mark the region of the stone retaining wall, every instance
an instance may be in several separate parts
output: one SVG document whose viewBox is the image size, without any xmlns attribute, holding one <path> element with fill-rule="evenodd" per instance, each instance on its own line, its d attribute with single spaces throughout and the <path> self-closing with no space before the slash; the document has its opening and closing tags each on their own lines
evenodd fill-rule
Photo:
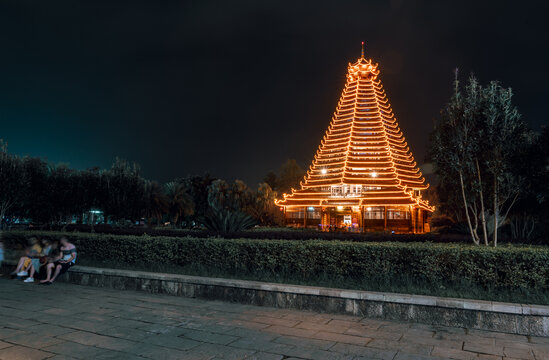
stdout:
<svg viewBox="0 0 549 360">
<path fill-rule="evenodd" d="M 524 335 L 549 336 L 549 306 L 530 305 L 416 295 L 335 289 L 318 287 L 290 285 L 240 280 L 157 273 L 75 266 L 59 280 L 76 284 L 123 290 L 132 290 L 242 303 L 254 305 L 356 315 L 372 318 L 416 322 L 420 323 L 478 329 Z"/>
<path fill-rule="evenodd" d="M 77 284 L 117 289 L 135 290 L 189 297 L 220 300 L 254 305 L 356 315 L 373 318 L 406 321 L 437 325 L 461 327 L 503 332 L 524 335 L 549 336 L 549 306 L 527 305 L 485 301 L 413 295 L 335 289 L 238 280 L 108 269 L 75 266 L 65 276 L 65 281 Z"/>
</svg>

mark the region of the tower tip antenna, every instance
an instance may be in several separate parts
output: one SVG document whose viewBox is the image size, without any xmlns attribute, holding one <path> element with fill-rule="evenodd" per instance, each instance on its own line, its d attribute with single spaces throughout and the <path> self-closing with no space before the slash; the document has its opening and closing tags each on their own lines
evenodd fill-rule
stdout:
<svg viewBox="0 0 549 360">
<path fill-rule="evenodd" d="M 364 58 L 364 41 L 361 42 L 362 47 L 361 52 L 361 57 Z"/>
</svg>

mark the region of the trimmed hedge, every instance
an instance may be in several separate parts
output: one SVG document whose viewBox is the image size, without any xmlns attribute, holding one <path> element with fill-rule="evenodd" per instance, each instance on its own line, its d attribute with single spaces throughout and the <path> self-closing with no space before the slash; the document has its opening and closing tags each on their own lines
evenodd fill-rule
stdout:
<svg viewBox="0 0 549 360">
<path fill-rule="evenodd" d="M 220 234 L 213 231 L 203 230 L 173 229 L 159 229 L 143 227 L 137 227 L 119 228 L 108 225 L 96 225 L 93 230 L 97 234 L 126 235 L 133 235 L 138 236 L 142 235 L 176 237 L 184 237 L 207 238 L 219 236 L 228 239 L 303 240 L 308 240 L 317 239 L 329 241 L 378 242 L 387 241 L 410 242 L 425 242 L 423 241 L 442 243 L 458 242 L 465 243 L 471 243 L 469 235 L 449 234 L 440 235 L 434 234 L 407 234 L 373 233 L 331 232 L 322 232 L 317 230 L 305 229 L 257 229 L 226 234 Z M 65 231 L 70 232 L 79 231 L 77 232 L 91 233 L 91 226 L 83 224 L 71 224 L 65 226 Z M 28 230 L 35 231 L 43 231 L 45 230 L 62 231 L 63 226 L 57 225 L 44 229 L 36 228 Z"/>
<path fill-rule="evenodd" d="M 496 248 L 455 244 L 409 243 L 387 242 L 379 243 L 367 242 L 363 243 L 314 240 L 301 241 L 204 238 L 185 237 L 181 238 L 49 232 L 8 231 L 3 234 L 4 248 L 13 249 L 23 246 L 29 236 L 56 239 L 66 235 L 76 246 L 79 258 L 110 261 L 143 266 L 158 264 L 171 264 L 181 266 L 193 265 L 216 269 L 233 274 L 251 274 L 265 272 L 276 274 L 290 274 L 302 280 L 313 280 L 325 274 L 344 279 L 372 279 L 389 282 L 396 278 L 405 278 L 435 283 L 468 282 L 486 288 L 518 288 L 544 290 L 549 286 L 549 248 L 538 246 L 504 246 Z"/>
</svg>

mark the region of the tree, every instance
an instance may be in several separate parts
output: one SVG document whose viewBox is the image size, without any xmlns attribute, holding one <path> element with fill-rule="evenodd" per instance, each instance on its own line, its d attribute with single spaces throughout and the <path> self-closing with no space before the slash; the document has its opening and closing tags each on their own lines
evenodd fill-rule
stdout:
<svg viewBox="0 0 549 360">
<path fill-rule="evenodd" d="M 108 193 L 107 192 L 106 183 L 104 182 L 105 178 L 103 175 L 103 171 L 96 167 L 81 171 L 78 173 L 79 179 L 80 199 L 81 203 L 79 211 L 87 211 L 101 209 L 99 210 L 104 210 L 106 206 Z"/>
<path fill-rule="evenodd" d="M 240 210 L 236 204 L 230 190 L 228 183 L 224 180 L 219 179 L 212 182 L 208 188 L 208 197 L 207 199 L 209 208 L 220 209 L 225 209 L 229 210 L 234 211 Z"/>
<path fill-rule="evenodd" d="M 533 134 L 533 139 L 529 143 L 522 153 L 516 153 L 514 162 L 520 174 L 528 174 L 526 186 L 530 196 L 539 204 L 545 204 L 546 209 L 549 210 L 549 188 L 547 185 L 549 182 L 549 127 L 544 126 L 539 134 Z M 529 161 L 524 161 L 524 159 L 529 159 Z"/>
<path fill-rule="evenodd" d="M 59 224 L 67 223 L 70 217 L 75 213 L 75 209 L 77 206 L 78 199 L 75 197 L 78 192 L 75 180 L 75 170 L 71 169 L 65 164 L 51 165 L 48 181 L 49 183 L 49 198 L 48 200 L 51 205 L 52 210 L 50 220 L 53 220 Z"/>
<path fill-rule="evenodd" d="M 0 231 L 3 227 L 4 217 L 9 214 L 10 211 L 21 202 L 25 195 L 26 180 L 24 174 L 24 170 L 22 162 L 20 158 L 8 153 L 7 143 L 0 139 Z"/>
<path fill-rule="evenodd" d="M 276 173 L 273 171 L 269 171 L 263 179 L 263 183 L 266 183 L 271 189 L 272 191 L 277 190 L 277 185 L 278 179 Z"/>
<path fill-rule="evenodd" d="M 141 217 L 144 204 L 145 181 L 140 175 L 140 167 L 134 162 L 131 166 L 127 161 L 117 158 L 110 170 L 103 174 L 103 180 L 106 184 L 107 195 L 107 201 L 104 207 L 105 215 L 111 217 L 116 220 L 135 220 Z"/>
<path fill-rule="evenodd" d="M 194 202 L 185 184 L 176 182 L 170 182 L 165 185 L 165 192 L 168 198 L 169 204 L 169 211 L 171 222 L 176 226 L 180 226 L 183 220 L 194 214 Z"/>
<path fill-rule="evenodd" d="M 509 212 L 519 197 L 524 180 L 512 167 L 511 159 L 521 146 L 530 141 L 529 133 L 517 109 L 512 103 L 512 88 L 505 89 L 497 82 L 493 81 L 483 90 L 483 109 L 482 118 L 485 131 L 484 138 L 484 162 L 492 179 L 492 206 L 493 228 L 493 244 L 497 247 L 498 229 L 505 221 Z"/>
<path fill-rule="evenodd" d="M 27 184 L 27 188 L 21 204 L 22 209 L 17 213 L 21 217 L 30 219 L 34 222 L 43 223 L 50 221 L 53 210 L 50 200 L 50 189 L 49 174 L 50 170 L 47 162 L 39 158 L 25 157 L 23 160 L 23 167 Z"/>
<path fill-rule="evenodd" d="M 522 174 L 523 182 L 522 187 L 524 194 L 517 202 L 511 211 L 510 216 L 511 234 L 514 239 L 546 238 L 549 228 L 549 188 L 547 185 L 549 182 L 549 127 L 542 127 L 541 133 L 531 133 L 532 139 L 513 156 L 513 167 L 518 174 Z"/>
<path fill-rule="evenodd" d="M 245 209 L 245 212 L 249 214 L 261 225 L 271 226 L 283 224 L 283 214 L 275 204 L 276 194 L 267 183 L 260 183 L 256 192 L 252 193 L 251 200 Z"/>
<path fill-rule="evenodd" d="M 234 203 L 233 205 L 236 210 L 245 211 L 255 200 L 252 191 L 244 181 L 236 179 L 231 188 L 231 192 L 232 200 Z"/>
<path fill-rule="evenodd" d="M 165 214 L 167 214 L 170 208 L 170 202 L 159 183 L 155 181 L 146 181 L 145 185 L 144 194 L 144 214 L 150 226 L 153 218 L 157 219 L 157 224 L 159 224 Z"/>
<path fill-rule="evenodd" d="M 204 218 L 209 207 L 208 200 L 209 187 L 215 179 L 208 174 L 201 176 L 191 176 L 175 180 L 176 182 L 182 184 L 191 198 L 194 205 L 194 212 L 188 216 L 189 224 L 198 220 Z"/>
<path fill-rule="evenodd" d="M 306 173 L 299 165 L 295 159 L 289 159 L 280 167 L 276 183 L 276 187 L 278 194 L 286 193 L 290 193 L 292 188 L 297 189 L 300 185 L 300 181 L 302 181 Z"/>
<path fill-rule="evenodd" d="M 228 233 L 240 231 L 248 229 L 254 226 L 256 222 L 252 217 L 244 212 L 242 208 L 246 202 L 248 190 L 246 185 L 241 181 L 236 180 L 233 186 L 229 186 L 224 180 L 214 180 L 208 188 L 208 203 L 209 207 L 205 215 L 201 220 L 205 227 L 211 230 L 223 233 Z"/>
<path fill-rule="evenodd" d="M 501 87 L 496 81 L 483 88 L 472 75 L 467 83 L 465 96 L 462 96 L 456 71 L 453 96 L 441 114 L 441 118 L 431 136 L 430 154 L 441 183 L 440 189 L 460 189 L 449 196 L 449 203 L 457 203 L 451 197 L 462 196 L 463 210 L 473 242 L 478 245 L 481 239 L 478 230 L 480 224 L 485 245 L 488 245 L 488 235 L 492 233 L 492 244 L 497 247 L 497 233 L 520 194 L 523 181 L 512 164 L 512 158 L 531 137 L 516 108 L 511 104 L 512 90 Z M 490 182 L 482 181 L 491 178 Z M 489 193 L 489 197 L 484 196 Z"/>
<path fill-rule="evenodd" d="M 462 202 L 466 220 L 473 242 L 478 245 L 481 241 L 477 232 L 478 226 L 478 216 L 471 216 L 470 212 L 476 213 L 479 186 L 477 182 L 478 178 L 474 176 L 475 172 L 474 160 L 478 150 L 480 130 L 478 126 L 478 119 L 472 115 L 478 112 L 468 108 L 461 93 L 456 69 L 453 97 L 441 113 L 441 118 L 431 135 L 430 148 L 429 152 L 434 165 L 435 173 L 439 176 L 441 184 L 440 188 L 459 189 L 459 192 L 453 192 L 448 202 L 458 204 L 457 198 L 460 197 Z M 475 89 L 475 85 L 468 88 Z M 474 96 L 468 96 L 469 100 Z"/>
</svg>

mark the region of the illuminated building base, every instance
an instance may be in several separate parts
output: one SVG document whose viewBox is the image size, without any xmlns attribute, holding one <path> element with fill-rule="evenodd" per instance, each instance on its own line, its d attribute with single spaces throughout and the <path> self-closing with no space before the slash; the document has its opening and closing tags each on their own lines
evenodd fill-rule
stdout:
<svg viewBox="0 0 549 360">
<path fill-rule="evenodd" d="M 285 209 L 285 213 L 286 225 L 303 228 L 303 227 L 325 231 L 373 232 L 380 232 L 387 231 L 397 233 L 424 233 L 430 231 L 429 219 L 431 213 L 427 211 L 417 208 L 389 206 L 368 207 L 344 206 L 336 206 L 334 207 L 294 207 Z"/>
</svg>

